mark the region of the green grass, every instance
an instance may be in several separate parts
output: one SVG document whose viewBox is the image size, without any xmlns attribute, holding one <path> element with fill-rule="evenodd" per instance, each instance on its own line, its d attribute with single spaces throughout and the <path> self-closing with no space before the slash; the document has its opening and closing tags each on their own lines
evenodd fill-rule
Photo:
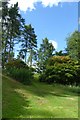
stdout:
<svg viewBox="0 0 80 120">
<path fill-rule="evenodd" d="M 3 77 L 3 118 L 78 118 L 78 88 L 74 87 L 71 87 L 59 85 L 50 85 L 42 83 L 37 82 L 37 81 L 31 85 L 30 86 L 26 86 L 16 81 L 15 81 L 8 77 L 4 76 Z"/>
</svg>

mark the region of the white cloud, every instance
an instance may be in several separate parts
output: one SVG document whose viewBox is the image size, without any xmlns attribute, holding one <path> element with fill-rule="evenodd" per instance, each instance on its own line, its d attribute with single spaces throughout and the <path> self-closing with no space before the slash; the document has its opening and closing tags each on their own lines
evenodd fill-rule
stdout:
<svg viewBox="0 0 80 120">
<path fill-rule="evenodd" d="M 51 44 L 53 45 L 56 50 L 58 46 L 58 45 L 56 41 L 52 40 L 49 40 L 49 43 L 53 43 Z"/>
<path fill-rule="evenodd" d="M 38 1 L 36 0 L 22 0 L 24 1 L 20 0 L 10 0 L 10 2 L 8 3 L 12 4 L 16 4 L 14 3 L 18 2 L 18 7 L 19 5 L 20 10 L 25 12 L 26 11 L 29 9 L 30 11 L 34 9 L 35 9 L 35 5 L 34 4 Z"/>
<path fill-rule="evenodd" d="M 79 16 L 78 23 L 80 26 L 80 18 Z"/>
<path fill-rule="evenodd" d="M 48 7 L 46 6 L 53 7 L 51 6 L 56 5 L 57 7 L 58 3 L 63 2 L 79 2 L 79 0 L 10 0 L 10 2 L 8 3 L 12 4 L 16 4 L 14 3 L 18 2 L 20 10 L 25 12 L 26 11 L 29 9 L 31 12 L 34 8 L 35 10 L 35 4 L 39 2 L 42 3 L 43 7 Z"/>
</svg>

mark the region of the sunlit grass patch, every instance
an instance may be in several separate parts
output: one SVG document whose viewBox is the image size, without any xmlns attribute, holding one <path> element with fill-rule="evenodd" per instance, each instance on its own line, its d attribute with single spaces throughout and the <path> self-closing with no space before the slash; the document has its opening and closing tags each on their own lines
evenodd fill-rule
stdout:
<svg viewBox="0 0 80 120">
<path fill-rule="evenodd" d="M 78 118 L 78 88 L 76 87 L 72 87 L 55 84 L 50 85 L 42 83 L 36 82 L 35 82 L 31 85 L 29 85 L 27 86 L 20 83 L 5 76 L 3 76 L 3 118 Z"/>
</svg>

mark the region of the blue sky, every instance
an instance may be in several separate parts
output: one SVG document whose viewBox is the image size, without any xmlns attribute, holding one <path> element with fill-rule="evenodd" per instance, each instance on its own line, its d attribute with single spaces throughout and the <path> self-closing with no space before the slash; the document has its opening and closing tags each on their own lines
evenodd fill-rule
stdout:
<svg viewBox="0 0 80 120">
<path fill-rule="evenodd" d="M 79 22 L 78 27 L 79 33 L 80 31 L 80 1 L 78 4 L 78 18 Z"/>
<path fill-rule="evenodd" d="M 18 2 L 19 6 L 20 12 L 22 16 L 25 20 L 26 24 L 31 24 L 34 29 L 37 36 L 37 40 L 38 46 L 39 48 L 41 43 L 42 43 L 42 39 L 44 39 L 46 37 L 53 43 L 56 48 L 57 45 L 57 51 L 62 50 L 64 50 L 66 47 L 66 39 L 70 34 L 76 30 L 78 30 L 78 0 L 29 0 L 23 0 L 23 2 L 20 0 L 10 0 L 12 1 L 11 4 Z"/>
<path fill-rule="evenodd" d="M 48 6 L 44 8 L 42 5 L 43 4 L 37 3 L 36 5 L 36 9 L 31 11 L 27 10 L 26 12 L 22 12 L 21 10 L 21 13 L 26 22 L 26 24 L 32 24 L 32 25 L 34 28 L 37 35 L 37 37 L 38 45 L 39 47 L 42 42 L 42 38 L 43 40 L 46 36 L 49 40 L 52 40 L 56 42 L 58 44 L 57 48 L 58 52 L 59 50 L 63 50 L 66 46 L 66 37 L 68 37 L 68 35 L 78 29 L 78 3 L 75 2 L 71 3 L 65 2 L 61 4 L 57 4 L 59 5 L 57 6 L 50 7 Z"/>
</svg>

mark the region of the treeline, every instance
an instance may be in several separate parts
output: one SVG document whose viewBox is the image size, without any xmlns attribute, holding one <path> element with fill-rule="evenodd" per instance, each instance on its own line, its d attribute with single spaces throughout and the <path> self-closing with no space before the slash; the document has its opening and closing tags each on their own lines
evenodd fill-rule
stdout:
<svg viewBox="0 0 80 120">
<path fill-rule="evenodd" d="M 42 41 L 42 44 L 40 44 L 40 48 L 37 48 L 37 36 L 34 29 L 31 24 L 27 25 L 25 24 L 25 20 L 24 20 L 19 12 L 18 3 L 17 3 L 10 7 L 8 7 L 8 2 L 3 2 L 2 5 L 2 67 L 7 70 L 9 75 L 19 81 L 25 83 L 31 83 L 31 79 L 33 79 L 34 72 L 35 74 L 38 73 L 39 73 L 39 80 L 42 82 L 52 83 L 69 84 L 73 84 L 77 85 L 80 84 L 80 32 L 76 31 L 71 34 L 66 40 L 67 46 L 67 48 L 65 48 L 65 52 L 61 50 L 62 51 L 57 52 L 52 44 L 52 42 L 51 44 L 46 36 Z M 15 52 L 15 45 L 19 46 L 18 54 L 16 59 L 14 58 Z M 33 63 L 35 63 L 34 68 L 33 67 Z M 24 59 L 24 63 L 23 61 Z"/>
<path fill-rule="evenodd" d="M 10 7 L 8 7 L 8 2 L 3 2 L 2 5 L 2 53 L 3 69 L 5 64 L 5 63 L 10 61 L 14 59 L 14 48 L 15 44 L 19 44 L 20 46 L 19 55 L 18 53 L 18 58 L 23 59 L 25 59 L 25 63 L 27 60 L 26 61 L 27 57 L 27 53 L 29 53 L 30 57 L 29 56 L 30 64 L 31 66 L 32 64 L 32 60 L 34 55 L 35 57 L 37 45 L 37 41 L 36 37 L 37 37 L 35 33 L 34 29 L 30 23 L 30 25 L 26 25 L 25 22 L 25 20 L 24 20 L 19 12 L 18 3 L 17 3 L 14 5 Z"/>
<path fill-rule="evenodd" d="M 41 82 L 45 82 L 50 84 L 55 83 L 57 83 L 67 85 L 80 85 L 80 32 L 76 31 L 74 32 L 66 39 L 67 47 L 66 49 L 65 47 L 65 52 L 66 50 L 65 54 L 63 51 L 55 52 L 56 53 L 44 61 L 43 66 L 44 66 L 41 72 L 40 78 L 39 78 Z"/>
</svg>

